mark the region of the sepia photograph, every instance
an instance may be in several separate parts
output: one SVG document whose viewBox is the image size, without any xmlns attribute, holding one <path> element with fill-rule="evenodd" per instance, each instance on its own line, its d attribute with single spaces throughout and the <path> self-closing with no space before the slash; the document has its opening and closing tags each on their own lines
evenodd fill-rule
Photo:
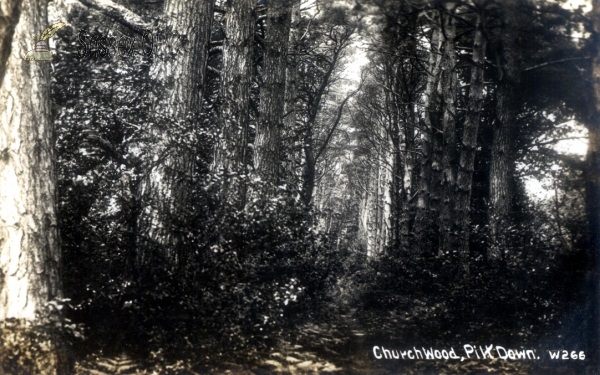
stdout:
<svg viewBox="0 0 600 375">
<path fill-rule="evenodd" d="M 0 375 L 268 375 L 521 374 L 600 375 L 600 0 L 0 0 Z"/>
</svg>

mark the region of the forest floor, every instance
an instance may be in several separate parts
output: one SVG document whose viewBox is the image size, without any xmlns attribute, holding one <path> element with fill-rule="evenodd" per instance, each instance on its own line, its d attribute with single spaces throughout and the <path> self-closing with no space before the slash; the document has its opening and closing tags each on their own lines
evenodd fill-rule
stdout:
<svg viewBox="0 0 600 375">
<path fill-rule="evenodd" d="M 306 323 L 289 332 L 281 335 L 276 345 L 257 353 L 247 360 L 235 361 L 226 361 L 187 368 L 181 364 L 159 368 L 142 366 L 125 355 L 111 358 L 94 357 L 76 364 L 76 373 L 96 375 L 115 374 L 234 374 L 247 375 L 270 374 L 314 374 L 318 373 L 341 374 L 541 374 L 555 374 L 574 375 L 586 373 L 582 361 L 576 364 L 563 362 L 557 366 L 558 362 L 500 359 L 493 351 L 494 359 L 476 359 L 473 354 L 471 359 L 412 360 L 406 359 L 376 359 L 373 354 L 373 346 L 405 350 L 411 349 L 414 345 L 418 349 L 433 347 L 440 349 L 453 347 L 458 356 L 464 355 L 463 346 L 457 340 L 453 343 L 444 339 L 425 344 L 413 334 L 434 320 L 444 307 L 411 300 L 412 307 L 399 314 L 397 310 L 385 313 L 374 311 L 358 311 L 355 307 L 340 305 L 333 307 L 337 313 L 322 317 L 318 323 L 312 322 Z M 434 325 L 435 330 L 444 328 Z"/>
</svg>

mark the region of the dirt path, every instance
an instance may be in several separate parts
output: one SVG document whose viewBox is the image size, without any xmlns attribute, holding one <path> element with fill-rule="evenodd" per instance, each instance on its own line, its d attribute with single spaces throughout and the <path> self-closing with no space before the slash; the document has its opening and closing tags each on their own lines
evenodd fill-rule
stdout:
<svg viewBox="0 0 600 375">
<path fill-rule="evenodd" d="M 574 375 L 582 373 L 582 368 L 554 367 L 544 364 L 533 364 L 526 361 L 509 361 L 496 358 L 483 360 L 428 360 L 376 359 L 371 352 L 374 345 L 401 348 L 407 348 L 413 345 L 406 330 L 415 329 L 415 314 L 421 312 L 417 303 L 414 310 L 400 314 L 391 312 L 386 314 L 380 312 L 371 316 L 364 313 L 360 314 L 354 309 L 350 308 L 319 323 L 308 323 L 299 327 L 278 342 L 270 351 L 264 352 L 250 364 L 229 363 L 225 362 L 214 366 L 207 365 L 201 369 L 195 366 L 194 371 L 180 363 L 170 366 L 146 368 L 135 363 L 125 355 L 112 358 L 93 357 L 77 365 L 77 374 L 105 375 L 112 374 L 136 375 L 164 374 L 234 374 L 247 375 L 280 374 L 366 374 L 370 375 L 397 374 L 555 374 Z"/>
<path fill-rule="evenodd" d="M 280 348 L 263 361 L 256 374 L 297 374 L 320 373 L 357 374 L 379 375 L 388 374 L 540 374 L 581 374 L 582 368 L 572 368 L 565 366 L 550 366 L 546 364 L 534 364 L 530 362 L 495 359 L 435 360 L 394 360 L 376 359 L 371 352 L 374 345 L 404 348 L 411 346 L 405 339 L 408 335 L 401 331 L 414 326 L 410 318 L 415 311 L 399 314 L 391 313 L 387 316 L 359 317 L 355 309 L 350 309 L 333 321 L 317 324 L 307 324 L 299 328 L 293 343 L 282 341 Z M 380 329 L 374 329 L 373 324 L 379 325 Z"/>
</svg>

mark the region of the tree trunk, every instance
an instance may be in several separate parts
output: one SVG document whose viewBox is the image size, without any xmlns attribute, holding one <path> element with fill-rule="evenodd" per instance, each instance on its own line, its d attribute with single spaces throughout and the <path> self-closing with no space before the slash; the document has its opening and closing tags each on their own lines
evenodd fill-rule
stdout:
<svg viewBox="0 0 600 375">
<path fill-rule="evenodd" d="M 400 234 L 402 244 L 408 244 L 410 235 L 412 231 L 412 224 L 414 220 L 414 208 L 413 197 L 415 194 L 417 180 L 415 174 L 414 166 L 416 158 L 415 155 L 415 127 L 417 119 L 417 114 L 413 105 L 405 106 L 404 135 L 405 152 L 401 153 L 403 171 L 398 170 L 397 173 L 403 172 L 403 177 L 402 186 L 403 192 L 401 198 L 402 210 L 403 214 L 400 220 Z M 405 101 L 411 103 L 415 101 L 414 95 L 407 97 Z"/>
<path fill-rule="evenodd" d="M 510 82 L 503 82 L 498 89 L 497 98 L 498 123 L 494 125 L 490 177 L 490 205 L 488 214 L 490 226 L 491 242 L 488 254 L 488 259 L 495 260 L 503 258 L 508 246 L 507 230 L 510 225 L 511 206 L 513 194 L 512 182 L 513 162 L 512 158 L 514 138 L 514 124 L 516 117 L 511 97 L 517 95 Z"/>
<path fill-rule="evenodd" d="M 520 80 L 519 64 L 515 45 L 518 38 L 514 30 L 509 26 L 519 21 L 514 9 L 504 9 L 507 25 L 500 41 L 501 51 L 497 51 L 498 57 L 499 80 L 497 85 L 496 94 L 497 103 L 496 108 L 496 119 L 493 130 L 493 138 L 489 185 L 490 189 L 490 206 L 488 212 L 491 240 L 488 252 L 488 259 L 493 260 L 503 259 L 507 251 L 508 241 L 508 231 L 511 224 L 511 210 L 513 194 L 514 146 L 515 133 L 517 130 L 516 123 L 518 111 L 518 88 Z"/>
<path fill-rule="evenodd" d="M 372 257 L 378 255 L 376 248 L 376 234 L 377 202 L 378 200 L 377 187 L 379 180 L 379 168 L 376 168 L 370 172 L 369 181 L 367 187 L 369 191 L 368 198 L 366 205 L 367 214 L 367 257 Z"/>
<path fill-rule="evenodd" d="M 395 248 L 402 248 L 402 254 L 407 254 L 407 247 L 412 245 L 411 233 L 414 220 L 414 209 L 413 198 L 416 188 L 415 184 L 417 180 L 414 175 L 415 149 L 415 127 L 418 115 L 415 110 L 416 97 L 422 95 L 419 91 L 421 76 L 420 69 L 416 67 L 417 45 L 415 36 L 418 32 L 418 24 L 415 18 L 407 16 L 416 10 L 410 4 L 402 3 L 397 11 L 402 15 L 402 21 L 398 21 L 395 17 L 388 19 L 390 30 L 386 34 L 386 48 L 391 51 L 395 50 L 397 55 L 407 57 L 392 57 L 393 63 L 389 70 L 389 87 L 393 87 L 390 107 L 392 123 L 391 136 L 391 145 L 394 155 L 392 173 L 393 179 L 391 188 L 392 194 L 393 209 L 391 223 L 392 243 Z"/>
<path fill-rule="evenodd" d="M 317 162 L 328 144 L 340 120 L 343 109 L 346 103 L 353 93 L 344 100 L 338 109 L 337 116 L 330 130 L 329 136 L 325 139 L 320 147 L 315 151 L 315 145 L 314 134 L 317 121 L 317 117 L 321 109 L 321 104 L 327 89 L 331 84 L 330 80 L 342 52 L 345 46 L 343 41 L 341 45 L 334 49 L 333 54 L 330 59 L 328 68 L 321 80 L 316 91 L 312 95 L 307 110 L 307 117 L 304 123 L 303 139 L 304 143 L 303 147 L 304 155 L 303 185 L 301 194 L 304 204 L 308 209 L 311 203 L 315 184 Z"/>
<path fill-rule="evenodd" d="M 191 131 L 190 121 L 201 111 L 206 67 L 213 15 L 213 0 L 190 2 L 183 0 L 166 0 L 164 6 L 166 21 L 166 34 L 176 34 L 178 42 L 172 45 L 158 42 L 160 48 L 150 71 L 150 76 L 159 90 L 155 96 L 155 111 L 158 116 L 156 123 L 150 131 L 155 140 L 151 146 L 155 160 L 146 178 L 141 185 L 144 208 L 141 213 L 138 226 L 142 243 L 147 247 L 159 246 L 164 252 L 165 256 L 176 264 L 181 262 L 173 248 L 179 242 L 177 231 L 173 226 L 181 217 L 188 205 L 188 198 L 194 165 L 194 154 L 189 148 L 171 144 L 173 139 L 178 140 L 177 132 L 184 126 L 187 131 Z M 138 254 L 140 266 L 146 261 L 148 249 L 142 249 Z"/>
<path fill-rule="evenodd" d="M 456 104 L 456 98 L 458 83 L 456 68 L 457 59 L 454 40 L 456 32 L 454 17 L 446 15 L 444 30 L 445 39 L 442 60 L 442 78 L 441 78 L 443 109 L 442 127 L 443 135 L 442 168 L 442 177 L 441 184 L 443 197 L 441 203 L 440 227 L 441 239 L 440 255 L 450 255 L 455 248 L 456 240 L 456 231 L 454 227 L 454 206 L 456 182 Z M 451 6 L 447 6 L 449 12 L 452 12 Z"/>
<path fill-rule="evenodd" d="M 430 216 L 431 202 L 432 166 L 433 154 L 434 124 L 432 117 L 435 115 L 436 109 L 437 89 L 440 69 L 439 58 L 439 50 L 441 39 L 439 25 L 432 24 L 433 29 L 431 43 L 431 48 L 428 65 L 428 74 L 423 103 L 424 115 L 421 126 L 422 130 L 422 154 L 420 164 L 420 187 L 417 205 L 417 213 L 415 221 L 415 230 L 420 254 L 430 250 L 430 235 L 429 230 L 431 218 Z"/>
<path fill-rule="evenodd" d="M 589 245 L 587 259 L 588 266 L 585 281 L 585 285 L 589 298 L 588 313 L 592 318 L 588 343 L 588 347 L 595 351 L 591 357 L 591 364 L 588 368 L 593 369 L 598 368 L 600 361 L 600 355 L 598 348 L 600 341 L 600 325 L 598 313 L 598 306 L 600 298 L 600 288 L 598 276 L 600 275 L 600 266 L 598 255 L 600 248 L 600 49 L 599 45 L 600 41 L 600 0 L 594 0 L 591 15 L 593 22 L 595 47 L 596 45 L 595 57 L 592 64 L 592 77 L 594 96 L 594 106 L 588 120 L 588 148 L 586 158 L 586 210 L 588 225 L 588 237 Z"/>
<path fill-rule="evenodd" d="M 389 151 L 386 156 L 386 159 L 382 160 L 380 169 L 382 169 L 380 185 L 381 195 L 380 203 L 382 206 L 381 212 L 379 250 L 381 254 L 388 246 L 392 237 L 391 229 L 392 225 L 391 219 L 392 209 L 392 197 L 391 192 L 393 168 L 394 154 Z"/>
<path fill-rule="evenodd" d="M 48 301 L 61 295 L 58 273 L 60 258 L 56 216 L 56 178 L 54 170 L 54 137 L 50 114 L 49 85 L 49 64 L 41 62 L 25 62 L 21 59 L 28 51 L 33 49 L 36 39 L 47 25 L 46 3 L 42 1 L 2 1 L 3 14 L 1 42 L 2 62 L 2 85 L 0 89 L 0 114 L 1 118 L 0 147 L 0 194 L 2 205 L 0 210 L 1 262 L 0 319 L 14 318 L 34 320 L 36 312 Z"/>
<path fill-rule="evenodd" d="M 394 247 L 397 248 L 402 244 L 401 221 L 405 218 L 404 211 L 404 201 L 405 189 L 403 175 L 403 170 L 405 159 L 401 149 L 401 139 L 399 114 L 400 110 L 396 104 L 402 99 L 397 98 L 395 94 L 386 92 L 386 101 L 389 102 L 387 111 L 390 112 L 390 118 L 391 124 L 389 134 L 391 153 L 391 167 L 392 171 L 391 175 L 392 179 L 389 187 L 391 203 L 390 240 Z M 399 85 L 396 84 L 398 80 L 392 73 L 388 83 L 394 83 L 393 88 L 397 91 Z"/>
<path fill-rule="evenodd" d="M 239 209 L 244 207 L 246 199 L 246 178 L 248 158 L 248 140 L 250 89 L 252 82 L 254 27 L 255 23 L 254 0 L 230 0 L 228 4 L 225 29 L 225 39 L 223 51 L 223 67 L 221 73 L 221 94 L 222 106 L 221 129 L 222 133 L 217 146 L 215 158 L 215 171 L 223 174 L 224 179 L 221 194 L 221 200 Z"/>
<path fill-rule="evenodd" d="M 273 195 L 275 186 L 279 183 L 282 168 L 280 151 L 281 143 L 281 135 L 285 101 L 285 82 L 287 54 L 291 20 L 291 0 L 280 0 L 271 2 L 268 6 L 267 14 L 263 69 L 263 86 L 260 93 L 260 118 L 256 132 L 254 156 L 254 169 L 265 185 L 265 190 L 262 191 L 261 197 L 268 198 Z"/>
<path fill-rule="evenodd" d="M 165 91 L 157 101 L 155 108 L 162 114 L 178 120 L 183 120 L 191 114 L 201 110 L 206 72 L 206 68 L 212 25 L 214 0 L 191 1 L 179 0 L 165 0 L 164 11 L 166 19 L 167 33 L 172 33 L 177 36 L 175 45 L 159 45 L 160 53 L 158 53 L 150 70 L 151 78 Z"/>
<path fill-rule="evenodd" d="M 429 207 L 430 213 L 429 238 L 432 242 L 427 246 L 433 254 L 439 255 L 441 246 L 439 218 L 441 214 L 441 207 L 443 191 L 442 186 L 442 177 L 443 167 L 442 163 L 443 155 L 443 138 L 441 112 L 441 80 L 440 78 L 434 97 L 434 103 L 430 106 L 431 118 L 431 155 L 430 186 Z"/>
<path fill-rule="evenodd" d="M 0 200 L 0 320 L 15 319 L 37 323 L 36 313 L 45 313 L 45 303 L 62 297 L 59 274 L 60 254 L 56 212 L 56 177 L 54 169 L 54 135 L 50 109 L 50 65 L 46 62 L 24 61 L 23 57 L 35 47 L 35 43 L 48 23 L 46 2 L 33 0 L 19 1 L 3 0 L 0 4 Z M 51 374 L 64 373 L 60 360 L 54 353 L 54 342 L 51 349 L 43 349 L 34 341 L 25 340 L 20 348 L 10 347 L 11 343 L 4 342 L 0 352 L 19 349 L 21 358 L 34 361 L 31 368 L 21 368 L 22 373 L 38 373 Z M 0 363 L 0 370 L 7 373 L 8 363 Z M 1 357 L 5 359 L 8 354 L 4 352 Z M 6 332 L 7 325 L 1 328 Z"/>
<path fill-rule="evenodd" d="M 370 183 L 370 173 L 366 173 L 366 179 L 364 189 L 360 194 L 359 211 L 359 225 L 358 234 L 359 242 L 364 248 L 368 257 L 369 255 L 369 212 L 369 202 L 371 198 Z"/>
<path fill-rule="evenodd" d="M 284 124 L 283 135 L 285 139 L 283 145 L 288 154 L 285 166 L 285 173 L 288 175 L 293 175 L 297 163 L 297 159 L 301 158 L 297 151 L 299 143 L 295 139 L 295 135 L 297 115 L 296 105 L 298 70 L 298 52 L 299 26 L 301 19 L 300 4 L 301 0 L 293 0 L 291 15 L 291 23 L 289 35 L 288 54 L 286 69 L 284 120 Z"/>
<path fill-rule="evenodd" d="M 304 141 L 304 161 L 305 163 L 303 173 L 303 184 L 301 194 L 305 207 L 309 208 L 311 204 L 315 185 L 316 171 L 316 162 L 314 157 L 313 142 L 313 135 L 312 126 L 308 126 L 308 129 L 305 130 Z"/>
<path fill-rule="evenodd" d="M 381 254 L 381 233 L 383 217 L 382 212 L 382 202 L 382 177 L 383 177 L 381 161 L 378 161 L 377 172 L 377 176 L 374 187 L 375 193 L 374 198 L 375 198 L 373 210 L 374 223 L 373 226 L 373 233 L 374 239 L 373 243 L 374 247 L 374 251 L 377 255 Z"/>
<path fill-rule="evenodd" d="M 464 271 L 468 274 L 469 268 L 469 235 L 472 182 L 477 144 L 478 131 L 484 98 L 484 70 L 486 43 L 483 33 L 483 26 L 484 17 L 481 8 L 477 15 L 476 26 L 474 38 L 469 96 L 467 108 L 467 113 L 463 129 L 461 150 L 457 181 L 456 219 L 460 242 L 460 254 Z"/>
</svg>

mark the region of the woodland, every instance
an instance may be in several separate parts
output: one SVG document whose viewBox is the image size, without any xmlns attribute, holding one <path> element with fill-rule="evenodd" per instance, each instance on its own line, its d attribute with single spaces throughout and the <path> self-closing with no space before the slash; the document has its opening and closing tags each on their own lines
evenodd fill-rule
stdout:
<svg viewBox="0 0 600 375">
<path fill-rule="evenodd" d="M 0 374 L 476 374 L 598 374 L 600 334 L 598 320 L 600 225 L 600 3 L 530 0 L 0 0 Z M 380 359 L 374 346 L 398 349 L 454 349 L 460 357 L 465 345 L 492 345 L 538 352 L 538 359 L 502 359 L 496 350 L 490 358 L 436 359 Z M 59 20 L 66 24 L 50 40 L 53 62 L 23 61 L 44 29 Z M 547 351 L 568 350 L 569 360 L 551 359 Z"/>
</svg>

